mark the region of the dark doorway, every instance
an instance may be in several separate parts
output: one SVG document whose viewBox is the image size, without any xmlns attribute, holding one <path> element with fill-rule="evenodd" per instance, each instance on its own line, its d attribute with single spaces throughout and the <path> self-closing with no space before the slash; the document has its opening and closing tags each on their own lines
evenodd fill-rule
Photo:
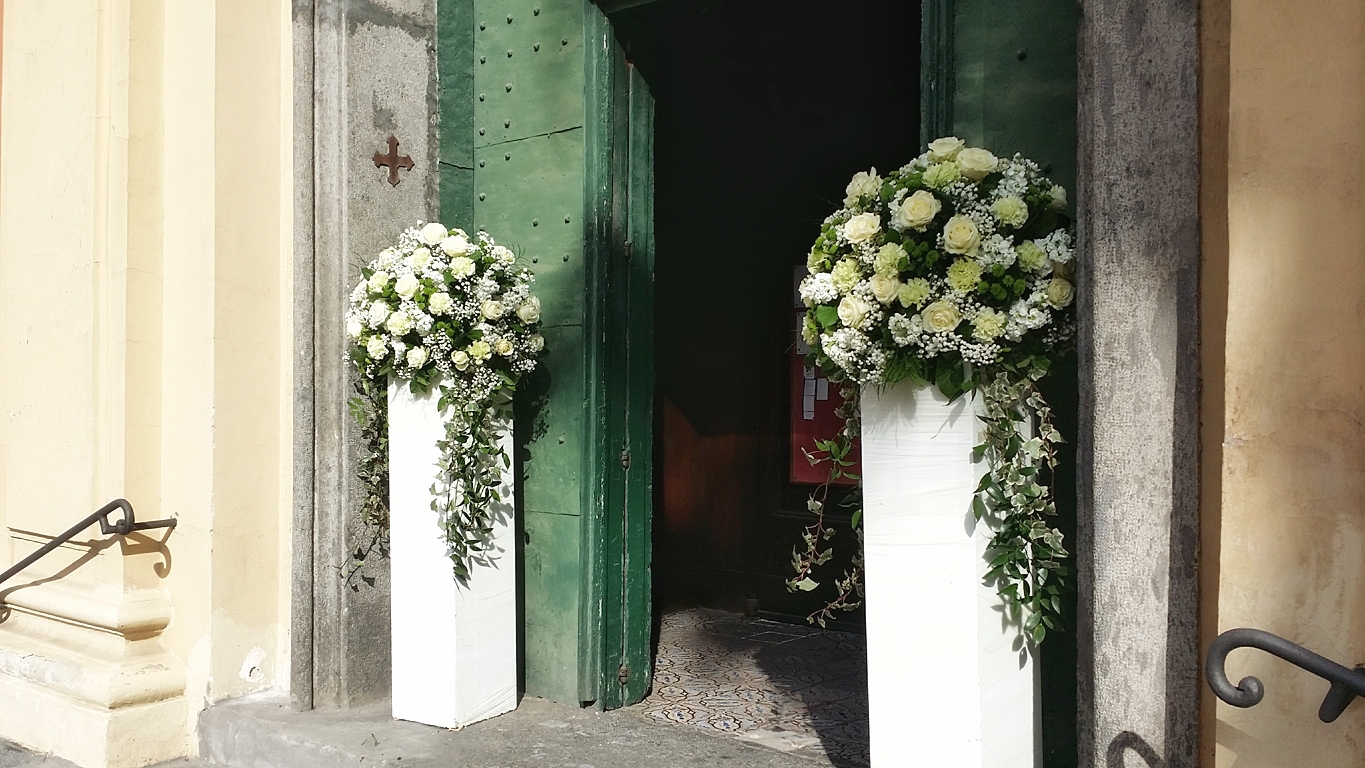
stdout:
<svg viewBox="0 0 1365 768">
<path fill-rule="evenodd" d="M 838 208 L 850 175 L 859 170 L 896 168 L 916 155 L 919 141 L 919 4 L 884 0 L 854 0 L 836 5 L 769 0 L 677 0 L 655 3 L 612 14 L 617 36 L 655 95 L 655 320 L 656 424 L 653 576 L 656 616 L 672 608 L 702 606 L 801 622 L 827 599 L 855 544 L 844 521 L 836 550 L 844 560 L 828 563 L 824 590 L 793 595 L 785 589 L 793 549 L 811 518 L 804 508 L 811 486 L 791 482 L 789 441 L 794 333 L 793 268 L 802 265 L 823 219 Z M 859 610 L 838 620 L 840 628 L 858 628 L 863 620 Z"/>
</svg>

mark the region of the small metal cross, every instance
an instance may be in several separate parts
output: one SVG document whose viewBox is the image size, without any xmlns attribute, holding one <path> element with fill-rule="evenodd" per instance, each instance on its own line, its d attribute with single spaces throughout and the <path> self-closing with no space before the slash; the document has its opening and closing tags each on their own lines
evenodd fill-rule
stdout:
<svg viewBox="0 0 1365 768">
<path fill-rule="evenodd" d="M 387 155 L 376 152 L 373 156 L 373 160 L 376 167 L 389 167 L 388 182 L 395 187 L 400 181 L 399 169 L 411 170 L 414 166 L 413 159 L 409 155 L 398 156 L 397 151 L 399 143 L 395 136 L 390 135 L 387 140 L 389 150 Z"/>
</svg>

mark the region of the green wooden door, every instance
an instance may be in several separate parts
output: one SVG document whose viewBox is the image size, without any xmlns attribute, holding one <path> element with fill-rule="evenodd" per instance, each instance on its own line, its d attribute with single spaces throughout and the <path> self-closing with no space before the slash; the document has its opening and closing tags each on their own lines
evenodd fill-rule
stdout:
<svg viewBox="0 0 1365 768">
<path fill-rule="evenodd" d="M 601 337 L 604 341 L 600 397 L 603 422 L 601 454 L 604 485 L 598 529 L 596 568 L 600 634 L 598 708 L 610 709 L 638 702 L 648 690 L 651 671 L 651 615 L 653 378 L 653 98 L 639 71 L 629 63 L 603 17 L 593 44 L 598 45 L 599 129 L 604 132 L 598 180 L 609 193 L 603 197 L 603 239 L 597 253 L 603 281 Z"/>
</svg>

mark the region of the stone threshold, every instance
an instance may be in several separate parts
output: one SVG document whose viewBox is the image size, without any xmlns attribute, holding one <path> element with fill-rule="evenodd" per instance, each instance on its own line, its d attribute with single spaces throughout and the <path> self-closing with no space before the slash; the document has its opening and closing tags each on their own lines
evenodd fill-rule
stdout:
<svg viewBox="0 0 1365 768">
<path fill-rule="evenodd" d="M 200 722 L 201 753 L 208 762 L 233 768 L 337 768 L 357 766 L 395 768 L 692 768 L 697 766 L 747 768 L 820 768 L 836 765 L 823 756 L 794 754 L 696 728 L 651 722 L 631 708 L 603 713 L 523 696 L 518 710 L 457 731 L 392 720 L 387 701 L 343 712 L 294 711 L 283 696 L 246 697 L 217 704 L 203 713 Z"/>
</svg>

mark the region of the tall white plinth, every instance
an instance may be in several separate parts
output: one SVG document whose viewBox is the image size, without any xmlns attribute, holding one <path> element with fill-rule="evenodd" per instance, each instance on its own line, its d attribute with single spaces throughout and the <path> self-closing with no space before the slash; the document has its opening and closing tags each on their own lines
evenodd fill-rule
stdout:
<svg viewBox="0 0 1365 768">
<path fill-rule="evenodd" d="M 867 638 L 872 768 L 901 768 L 905 766 L 952 766 L 956 768 L 1017 768 L 1040 765 L 1037 667 L 1016 626 L 1007 623 L 994 587 L 983 585 L 988 525 L 975 523 L 971 510 L 972 496 L 986 465 L 972 461 L 972 448 L 979 443 L 978 399 L 964 397 L 951 404 L 934 388 L 899 385 L 882 392 L 867 387 L 861 399 Z"/>
<path fill-rule="evenodd" d="M 515 557 L 511 470 L 504 471 L 501 501 L 493 511 L 492 557 L 474 566 L 465 586 L 456 581 L 431 501 L 439 452 L 435 443 L 445 436 L 444 422 L 437 410 L 438 394 L 412 395 L 406 381 L 389 385 L 390 526 L 392 635 L 392 711 L 395 718 L 444 727 L 463 726 L 513 710 L 517 702 L 516 648 L 517 644 Z M 511 424 L 502 437 L 503 448 L 511 456 Z"/>
</svg>

